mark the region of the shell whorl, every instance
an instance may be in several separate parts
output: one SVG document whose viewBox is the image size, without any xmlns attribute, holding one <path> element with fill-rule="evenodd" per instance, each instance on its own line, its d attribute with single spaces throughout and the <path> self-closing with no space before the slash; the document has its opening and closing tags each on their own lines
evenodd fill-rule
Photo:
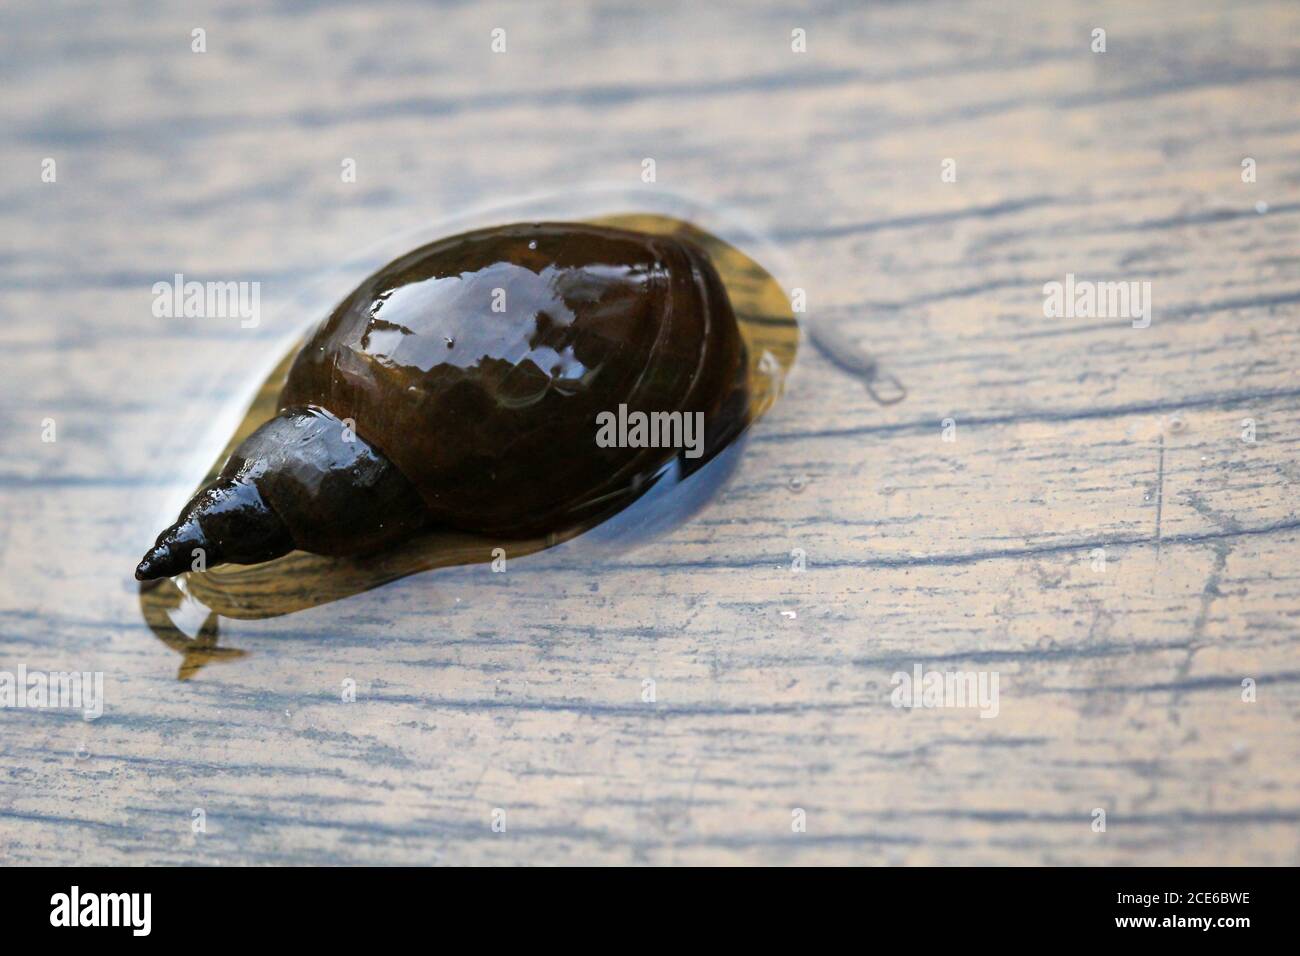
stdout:
<svg viewBox="0 0 1300 956">
<path fill-rule="evenodd" d="M 595 416 L 625 403 L 630 410 L 704 412 L 707 420 L 715 416 L 743 369 L 743 348 L 727 296 L 710 261 L 688 242 L 603 227 L 567 224 L 519 224 L 459 236 L 415 250 L 374 274 L 343 301 L 303 348 L 291 369 L 280 402 L 282 408 L 314 404 L 355 423 L 358 434 L 388 456 L 421 496 L 432 522 L 464 530 L 511 535 L 538 532 L 577 517 L 673 454 L 660 449 L 597 448 Z"/>
</svg>

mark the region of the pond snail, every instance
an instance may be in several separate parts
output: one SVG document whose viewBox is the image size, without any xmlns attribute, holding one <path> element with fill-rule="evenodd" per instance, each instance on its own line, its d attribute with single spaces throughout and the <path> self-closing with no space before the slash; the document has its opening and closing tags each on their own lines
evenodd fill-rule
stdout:
<svg viewBox="0 0 1300 956">
<path fill-rule="evenodd" d="M 238 445 L 216 478 L 196 493 L 137 566 L 136 578 L 147 581 L 189 571 L 200 552 L 205 566 L 261 563 L 297 549 L 332 556 L 365 555 L 435 527 L 510 538 L 542 534 L 619 509 L 642 492 L 675 457 L 684 469 L 697 468 L 745 426 L 745 349 L 726 290 L 707 254 L 685 239 L 593 225 L 546 223 L 507 225 L 440 240 L 402 256 L 371 276 L 342 301 L 299 350 L 278 399 L 279 412 Z M 684 462 L 673 447 L 604 447 L 595 440 L 597 416 L 622 407 L 633 411 L 701 413 L 704 425 L 704 456 Z"/>
</svg>

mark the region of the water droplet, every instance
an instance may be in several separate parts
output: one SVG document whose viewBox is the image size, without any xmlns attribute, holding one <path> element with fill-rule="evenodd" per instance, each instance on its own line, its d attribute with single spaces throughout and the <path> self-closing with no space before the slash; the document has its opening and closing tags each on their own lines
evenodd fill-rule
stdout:
<svg viewBox="0 0 1300 956">
<path fill-rule="evenodd" d="M 841 370 L 859 378 L 873 400 L 882 405 L 892 405 L 902 400 L 906 395 L 906 389 L 894 374 L 881 371 L 877 359 L 866 351 L 841 328 L 823 321 L 809 325 L 810 338 L 825 357 Z"/>
<path fill-rule="evenodd" d="M 1258 201 L 1255 205 L 1255 209 L 1257 213 L 1262 215 L 1268 212 L 1269 206 L 1267 202 L 1263 201 Z"/>
<path fill-rule="evenodd" d="M 536 240 L 533 240 L 528 243 L 528 248 L 531 250 L 537 250 L 537 244 Z"/>
<path fill-rule="evenodd" d="M 788 483 L 789 489 L 796 493 L 802 492 L 806 486 L 808 482 L 807 476 L 801 475 L 790 477 Z"/>
</svg>

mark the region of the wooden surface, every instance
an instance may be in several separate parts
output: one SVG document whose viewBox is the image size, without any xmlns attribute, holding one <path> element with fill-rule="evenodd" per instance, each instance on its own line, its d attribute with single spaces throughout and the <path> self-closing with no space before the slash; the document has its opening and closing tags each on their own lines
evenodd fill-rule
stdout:
<svg viewBox="0 0 1300 956">
<path fill-rule="evenodd" d="M 105 714 L 0 710 L 0 863 L 1293 863 L 1300 862 L 1300 560 L 1296 505 L 1300 272 L 1300 6 L 1284 3 L 771 5 L 465 4 L 110 6 L 20 3 L 0 9 L 0 669 L 103 671 Z M 576 541 L 508 564 L 441 568 L 293 615 L 204 625 L 201 609 L 178 609 L 179 641 L 159 641 L 141 615 L 133 564 L 221 446 L 279 347 L 320 314 L 294 304 L 313 278 L 377 245 L 488 204 L 586 193 L 596 184 L 686 198 L 706 221 L 743 223 L 766 241 L 778 280 L 806 292 L 810 327 L 868 353 L 907 390 L 895 405 L 874 401 L 847 357 L 804 343 L 782 399 L 755 431 L 728 485 L 687 523 L 627 548 Z M 264 321 L 154 318 L 151 287 L 179 272 L 197 280 L 261 281 Z M 891 675 L 915 666 L 1000 675 L 1000 713 L 891 707 Z M 1043 317 L 1043 285 L 1066 277 L 1151 282 L 1153 319 Z M 190 52 L 192 28 L 207 29 L 207 53 Z M 44 157 L 57 160 L 57 182 L 40 181 Z M 1091 52 L 1093 28 L 1107 30 L 1107 52 Z M 806 30 L 807 53 L 791 52 L 792 29 Z M 1257 160 L 1258 182 L 1242 182 L 1244 157 Z M 341 182 L 343 159 L 356 159 L 357 182 Z"/>
</svg>

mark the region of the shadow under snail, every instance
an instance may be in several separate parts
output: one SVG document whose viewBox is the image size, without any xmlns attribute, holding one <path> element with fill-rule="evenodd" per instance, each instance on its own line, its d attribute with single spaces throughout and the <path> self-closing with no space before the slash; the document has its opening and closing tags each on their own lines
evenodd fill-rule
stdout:
<svg viewBox="0 0 1300 956">
<path fill-rule="evenodd" d="M 726 290 L 707 254 L 689 240 L 598 225 L 543 223 L 507 225 L 443 239 L 404 255 L 374 274 L 343 300 L 299 350 L 278 399 L 278 413 L 237 446 L 216 478 L 198 491 L 139 563 L 135 578 L 148 581 L 188 571 L 200 552 L 206 565 L 262 563 L 296 549 L 332 556 L 362 555 L 383 549 L 425 530 L 440 527 L 508 538 L 546 533 L 617 510 L 641 493 L 676 458 L 686 475 L 726 446 L 747 424 L 746 352 Z M 596 441 L 598 416 L 621 409 L 631 412 L 703 414 L 703 455 L 693 459 L 670 447 L 604 447 Z"/>
</svg>

